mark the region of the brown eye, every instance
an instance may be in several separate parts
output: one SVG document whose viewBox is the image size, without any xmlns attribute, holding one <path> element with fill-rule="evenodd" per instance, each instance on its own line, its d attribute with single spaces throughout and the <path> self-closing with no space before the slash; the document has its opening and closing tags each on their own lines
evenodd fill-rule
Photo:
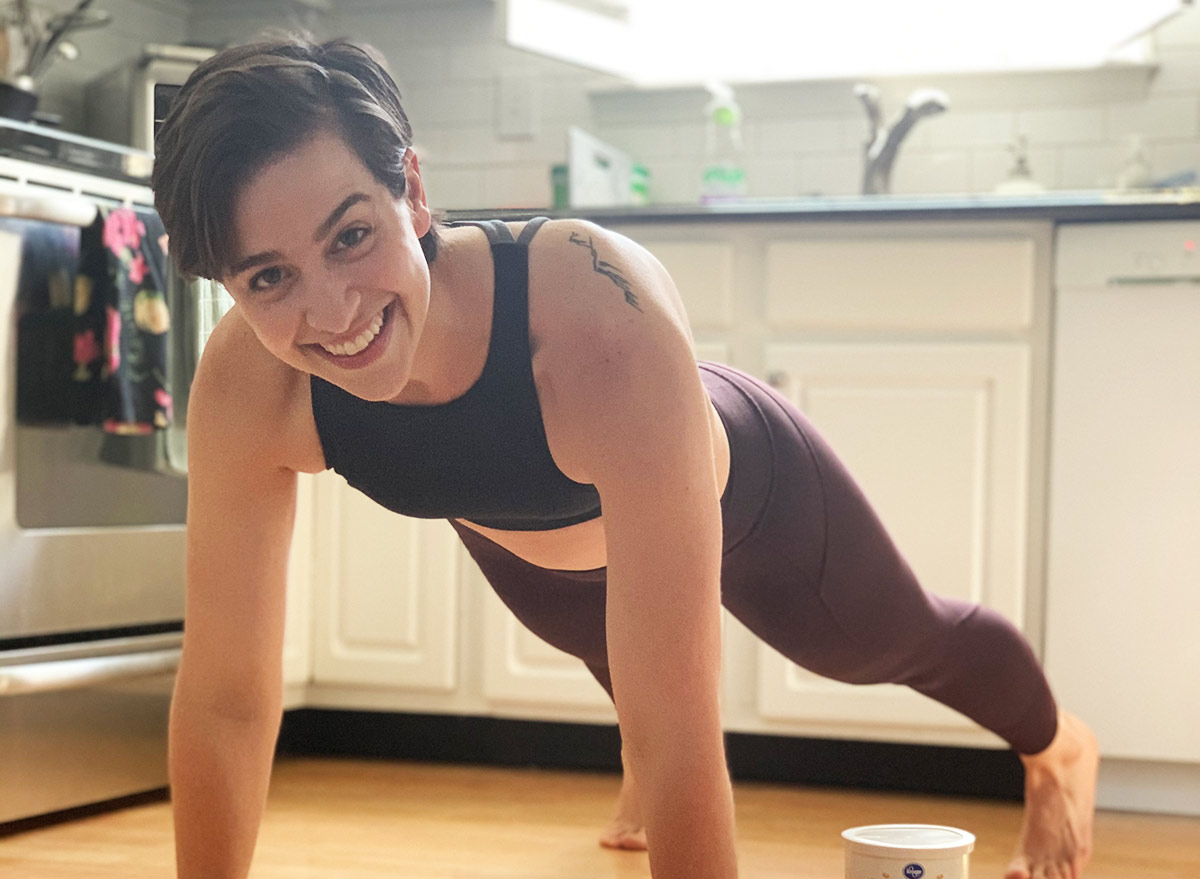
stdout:
<svg viewBox="0 0 1200 879">
<path fill-rule="evenodd" d="M 263 270 L 252 277 L 249 283 L 249 289 L 257 291 L 266 290 L 276 285 L 282 280 L 283 274 L 282 269 L 273 266 Z"/>
<path fill-rule="evenodd" d="M 352 227 L 345 230 L 338 236 L 335 249 L 340 250 L 350 249 L 362 243 L 370 233 L 370 229 L 366 227 Z"/>
</svg>

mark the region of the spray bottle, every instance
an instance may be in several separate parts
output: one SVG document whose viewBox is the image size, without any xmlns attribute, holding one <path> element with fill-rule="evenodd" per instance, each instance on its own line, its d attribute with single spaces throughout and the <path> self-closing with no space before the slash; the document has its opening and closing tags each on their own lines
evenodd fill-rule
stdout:
<svg viewBox="0 0 1200 879">
<path fill-rule="evenodd" d="M 742 161 L 743 145 L 741 129 L 742 113 L 731 88 L 724 83 L 708 82 L 706 87 L 711 97 L 705 107 L 706 129 L 706 159 L 702 177 L 701 202 L 707 204 L 743 199 L 747 193 L 746 178 Z"/>
</svg>

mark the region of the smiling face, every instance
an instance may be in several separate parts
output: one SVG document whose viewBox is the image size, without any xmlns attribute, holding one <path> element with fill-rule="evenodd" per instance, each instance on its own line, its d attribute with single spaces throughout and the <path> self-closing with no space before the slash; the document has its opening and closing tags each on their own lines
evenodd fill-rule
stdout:
<svg viewBox="0 0 1200 879">
<path fill-rule="evenodd" d="M 316 375 L 367 401 L 395 399 L 410 379 L 416 350 L 429 308 L 430 272 L 419 241 L 432 225 L 415 155 L 410 150 L 405 158 L 408 192 L 398 200 L 375 178 L 338 134 L 322 131 L 251 178 L 235 199 L 233 217 L 236 248 L 231 269 L 221 279 L 261 343 L 280 360 L 303 372 Z"/>
</svg>

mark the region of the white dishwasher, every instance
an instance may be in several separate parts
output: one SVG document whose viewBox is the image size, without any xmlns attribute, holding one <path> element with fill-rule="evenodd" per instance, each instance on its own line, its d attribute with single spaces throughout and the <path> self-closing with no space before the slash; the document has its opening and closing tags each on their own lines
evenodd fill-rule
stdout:
<svg viewBox="0 0 1200 879">
<path fill-rule="evenodd" d="M 1061 704 L 1084 717 L 1095 728 L 1105 762 L 1140 761 L 1145 773 L 1156 763 L 1162 777 L 1124 799 L 1146 797 L 1157 784 L 1163 810 L 1200 813 L 1200 792 L 1169 787 L 1193 774 L 1200 781 L 1200 221 L 1072 224 L 1058 228 L 1056 255 L 1045 663 Z M 1114 780 L 1107 793 L 1108 806 L 1153 808 L 1156 803 L 1124 802 Z"/>
</svg>

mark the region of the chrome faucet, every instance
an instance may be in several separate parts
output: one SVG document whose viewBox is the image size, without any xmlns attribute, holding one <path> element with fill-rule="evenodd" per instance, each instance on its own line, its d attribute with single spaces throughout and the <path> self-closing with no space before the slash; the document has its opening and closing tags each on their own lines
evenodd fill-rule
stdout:
<svg viewBox="0 0 1200 879">
<path fill-rule="evenodd" d="M 858 84 L 853 91 L 865 107 L 870 124 L 870 136 L 865 146 L 862 194 L 879 194 L 889 192 L 891 170 L 901 143 L 909 132 L 920 119 L 943 112 L 949 108 L 949 98 L 943 91 L 932 89 L 920 89 L 911 93 L 904 109 L 887 127 L 883 127 L 879 88 L 870 84 Z"/>
</svg>

